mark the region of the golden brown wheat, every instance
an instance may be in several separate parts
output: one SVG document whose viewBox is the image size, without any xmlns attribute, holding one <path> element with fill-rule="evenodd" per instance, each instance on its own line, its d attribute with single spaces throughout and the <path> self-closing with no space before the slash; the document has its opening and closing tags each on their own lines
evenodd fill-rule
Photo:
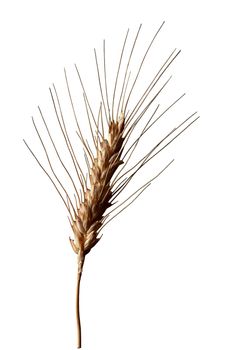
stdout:
<svg viewBox="0 0 231 350">
<path fill-rule="evenodd" d="M 74 237 L 70 239 L 71 245 L 78 258 L 76 303 L 76 315 L 78 332 L 77 347 L 81 348 L 81 328 L 79 310 L 79 291 L 81 275 L 85 257 L 100 239 L 99 234 L 104 227 L 121 212 L 127 208 L 151 183 L 159 175 L 173 162 L 171 161 L 157 174 L 115 207 L 115 200 L 125 189 L 134 177 L 145 165 L 170 144 L 191 125 L 198 119 L 197 113 L 192 114 L 153 145 L 149 152 L 140 157 L 138 161 L 131 163 L 132 156 L 144 135 L 170 110 L 183 98 L 184 94 L 177 98 L 163 111 L 159 112 L 159 104 L 155 105 L 157 99 L 169 82 L 171 77 L 164 81 L 157 90 L 157 84 L 161 82 L 167 70 L 181 52 L 174 49 L 140 95 L 140 97 L 135 104 L 129 106 L 130 100 L 141 72 L 142 67 L 151 48 L 164 23 L 162 23 L 150 42 L 141 60 L 137 71 L 132 81 L 129 71 L 134 50 L 141 30 L 140 26 L 133 41 L 131 50 L 125 63 L 125 71 L 118 92 L 118 86 L 120 78 L 121 66 L 125 60 L 124 53 L 129 32 L 127 31 L 121 52 L 111 101 L 109 102 L 107 81 L 106 60 L 106 46 L 104 40 L 103 51 L 103 74 L 100 70 L 95 49 L 95 57 L 101 101 L 97 119 L 93 112 L 79 71 L 75 65 L 78 78 L 83 91 L 83 99 L 94 149 L 86 139 L 80 126 L 71 93 L 66 71 L 64 73 L 69 98 L 76 124 L 76 133 L 84 149 L 84 153 L 88 176 L 80 163 L 78 155 L 74 149 L 66 124 L 57 92 L 54 85 L 50 92 L 53 105 L 59 128 L 62 134 L 66 150 L 71 158 L 78 180 L 78 185 L 71 172 L 60 155 L 55 142 L 40 108 L 39 112 L 56 156 L 67 176 L 74 191 L 74 198 L 61 179 L 54 168 L 44 141 L 34 120 L 33 121 L 34 126 L 45 153 L 49 165 L 50 171 L 45 168 L 25 141 L 27 147 L 55 187 L 69 214 L 69 218 Z M 134 131 L 147 114 L 148 118 L 136 137 L 132 139 Z M 109 209 L 113 204 L 113 209 Z"/>
</svg>

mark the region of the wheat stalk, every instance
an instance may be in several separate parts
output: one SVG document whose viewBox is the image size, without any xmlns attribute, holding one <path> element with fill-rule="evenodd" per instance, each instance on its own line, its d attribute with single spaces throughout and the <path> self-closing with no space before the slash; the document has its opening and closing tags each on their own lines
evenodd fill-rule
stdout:
<svg viewBox="0 0 231 350">
<path fill-rule="evenodd" d="M 163 22 L 154 35 L 145 52 L 135 76 L 131 83 L 131 75 L 129 71 L 133 55 L 141 29 L 141 24 L 137 32 L 127 59 L 125 63 L 125 71 L 122 78 L 119 93 L 118 87 L 121 74 L 122 64 L 125 60 L 124 55 L 129 32 L 127 31 L 121 52 L 110 104 L 107 81 L 106 58 L 106 46 L 104 40 L 103 47 L 103 74 L 100 70 L 96 50 L 94 52 L 101 100 L 97 118 L 93 112 L 84 85 L 77 66 L 75 66 L 77 75 L 83 91 L 83 98 L 90 129 L 92 146 L 85 138 L 77 117 L 66 71 L 64 70 L 68 95 L 76 123 L 76 133 L 83 147 L 87 170 L 87 177 L 72 144 L 56 88 L 50 89 L 51 98 L 59 127 L 67 150 L 71 159 L 77 177 L 77 181 L 73 177 L 70 171 L 61 157 L 40 107 L 39 112 L 54 151 L 63 169 L 66 173 L 74 191 L 74 199 L 55 171 L 45 143 L 33 118 L 32 121 L 45 153 L 50 171 L 46 169 L 24 139 L 24 141 L 29 150 L 55 187 L 63 202 L 68 212 L 73 236 L 70 240 L 71 245 L 78 258 L 76 302 L 76 314 L 78 335 L 77 340 L 77 347 L 81 348 L 81 327 L 79 311 L 79 294 L 82 271 L 85 257 L 100 239 L 101 230 L 113 219 L 137 199 L 144 190 L 148 188 L 152 181 L 160 175 L 172 162 L 168 163 L 161 171 L 115 207 L 115 200 L 125 189 L 137 173 L 150 161 L 198 119 L 195 112 L 168 133 L 137 161 L 131 164 L 132 156 L 144 135 L 151 129 L 153 125 L 179 102 L 183 98 L 184 94 L 177 98 L 163 111 L 159 113 L 159 104 L 155 105 L 157 98 L 164 90 L 171 77 L 164 81 L 159 89 L 155 90 L 158 82 L 162 80 L 167 70 L 175 60 L 180 52 L 175 49 L 171 53 L 149 83 L 137 102 L 130 108 L 129 103 L 147 56 L 164 23 Z M 132 139 L 133 132 L 147 114 L 151 114 L 140 131 L 138 137 Z M 113 204 L 114 208 L 109 210 Z"/>
</svg>

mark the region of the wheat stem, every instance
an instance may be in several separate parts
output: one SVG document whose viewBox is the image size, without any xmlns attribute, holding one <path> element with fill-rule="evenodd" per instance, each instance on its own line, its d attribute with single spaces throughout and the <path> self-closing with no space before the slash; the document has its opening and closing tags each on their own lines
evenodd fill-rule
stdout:
<svg viewBox="0 0 231 350">
<path fill-rule="evenodd" d="M 77 348 L 81 348 L 81 327 L 80 312 L 79 308 L 80 292 L 80 285 L 82 273 L 82 270 L 84 262 L 84 257 L 85 259 L 84 253 L 79 253 L 77 256 L 78 261 L 77 278 L 76 297 L 76 313 L 77 331 Z"/>
</svg>

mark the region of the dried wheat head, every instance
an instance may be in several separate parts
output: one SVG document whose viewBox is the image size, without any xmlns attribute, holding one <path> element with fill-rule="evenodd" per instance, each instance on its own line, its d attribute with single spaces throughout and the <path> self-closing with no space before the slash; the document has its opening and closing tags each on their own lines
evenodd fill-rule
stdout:
<svg viewBox="0 0 231 350">
<path fill-rule="evenodd" d="M 163 92 L 171 77 L 167 79 L 157 88 L 171 65 L 181 51 L 173 50 L 140 94 L 140 98 L 131 106 L 129 104 L 134 90 L 140 78 L 142 68 L 149 53 L 163 25 L 163 23 L 155 33 L 147 47 L 136 72 L 132 80 L 130 68 L 133 55 L 140 33 L 141 25 L 137 31 L 127 58 L 124 57 L 129 31 L 127 31 L 120 55 L 111 100 L 108 93 L 106 62 L 106 51 L 105 40 L 103 47 L 103 74 L 100 70 L 96 50 L 94 52 L 101 99 L 97 117 L 93 112 L 85 88 L 77 66 L 75 66 L 78 79 L 83 92 L 83 100 L 91 134 L 91 142 L 85 138 L 76 113 L 67 74 L 65 69 L 65 79 L 70 103 L 76 123 L 76 133 L 83 148 L 87 171 L 86 176 L 84 166 L 80 164 L 79 155 L 74 148 L 66 123 L 55 85 L 50 91 L 52 101 L 59 128 L 62 134 L 64 145 L 71 159 L 75 174 L 75 178 L 60 154 L 40 107 L 39 111 L 51 145 L 72 187 L 72 193 L 67 187 L 55 170 L 44 141 L 34 120 L 32 121 L 43 148 L 49 165 L 49 171 L 43 166 L 25 141 L 28 148 L 55 187 L 63 202 L 68 212 L 73 235 L 70 239 L 71 246 L 78 257 L 78 269 L 76 310 L 78 333 L 77 346 L 81 348 L 81 335 L 79 311 L 79 285 L 85 256 L 99 242 L 101 231 L 105 225 L 131 204 L 172 162 L 168 163 L 162 170 L 120 203 L 115 206 L 115 200 L 125 189 L 137 173 L 150 161 L 199 118 L 196 113 L 192 114 L 163 137 L 135 162 L 131 162 L 132 156 L 144 135 L 179 101 L 183 98 L 184 94 L 180 96 L 161 112 L 157 103 L 158 96 Z M 132 138 L 136 129 L 140 130 L 137 137 Z M 148 114 L 148 118 L 143 126 L 141 122 Z M 124 63 L 124 73 L 121 78 L 121 71 Z"/>
</svg>

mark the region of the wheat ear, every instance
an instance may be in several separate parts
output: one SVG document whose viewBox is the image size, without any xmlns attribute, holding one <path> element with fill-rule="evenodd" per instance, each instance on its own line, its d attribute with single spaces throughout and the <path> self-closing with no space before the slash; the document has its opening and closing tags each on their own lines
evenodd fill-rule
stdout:
<svg viewBox="0 0 231 350">
<path fill-rule="evenodd" d="M 115 201 L 126 188 L 140 170 L 170 144 L 199 118 L 195 113 L 191 114 L 152 146 L 149 151 L 141 156 L 138 161 L 132 162 L 132 157 L 144 135 L 182 99 L 185 93 L 178 97 L 166 108 L 160 112 L 160 106 L 157 102 L 158 98 L 170 81 L 171 77 L 162 81 L 169 68 L 181 52 L 175 49 L 171 52 L 153 78 L 147 83 L 146 87 L 135 104 L 130 105 L 131 97 L 140 77 L 141 71 L 147 56 L 164 24 L 163 22 L 152 38 L 141 60 L 138 68 L 132 81 L 130 68 L 133 55 L 141 29 L 141 24 L 132 43 L 132 47 L 126 60 L 124 59 L 129 31 L 127 31 L 119 59 L 111 101 L 109 98 L 106 63 L 106 45 L 104 40 L 103 47 L 103 74 L 100 70 L 96 50 L 94 52 L 101 100 L 97 118 L 93 112 L 84 85 L 77 66 L 75 66 L 78 79 L 83 91 L 83 100 L 85 107 L 91 135 L 91 146 L 90 139 L 86 140 L 79 122 L 73 100 L 66 71 L 64 71 L 67 90 L 76 125 L 76 134 L 83 148 L 87 171 L 87 176 L 74 148 L 66 123 L 57 91 L 54 85 L 50 92 L 51 98 L 59 128 L 61 132 L 65 146 L 73 165 L 74 175 L 66 165 L 60 154 L 40 107 L 39 112 L 52 147 L 63 169 L 74 192 L 74 197 L 67 188 L 55 169 L 44 141 L 34 119 L 33 124 L 42 146 L 49 165 L 48 170 L 37 157 L 28 144 L 24 141 L 29 150 L 52 183 L 62 200 L 68 212 L 73 236 L 70 240 L 71 245 L 78 258 L 77 265 L 76 316 L 78 333 L 77 340 L 77 347 L 81 348 L 81 326 L 79 310 L 79 303 L 80 283 L 85 257 L 101 238 L 101 231 L 106 225 L 139 197 L 143 191 L 147 189 L 153 180 L 157 178 L 173 162 L 171 161 L 157 174 L 117 205 Z M 138 135 L 134 138 L 134 130 L 140 127 Z M 141 122 L 147 115 L 148 117 L 141 128 Z M 121 71 L 124 63 L 124 72 L 121 78 Z M 157 87 L 161 82 L 161 86 Z"/>
<path fill-rule="evenodd" d="M 123 142 L 124 120 L 124 115 L 122 114 L 118 121 L 114 121 L 110 122 L 108 140 L 103 138 L 99 142 L 99 146 L 97 147 L 96 158 L 92 161 L 92 165 L 89 176 L 90 180 L 90 187 L 84 191 L 84 197 L 77 211 L 77 215 L 71 224 L 74 235 L 74 240 L 70 239 L 71 244 L 74 251 L 78 256 L 77 292 L 76 305 L 76 311 L 78 334 L 77 346 L 81 348 L 81 328 L 79 312 L 79 291 L 81 275 L 85 256 L 99 240 L 98 236 L 98 232 L 103 223 L 103 216 L 105 212 L 111 205 L 112 194 L 111 179 L 117 169 L 122 162 L 121 158 L 121 150 Z"/>
</svg>

